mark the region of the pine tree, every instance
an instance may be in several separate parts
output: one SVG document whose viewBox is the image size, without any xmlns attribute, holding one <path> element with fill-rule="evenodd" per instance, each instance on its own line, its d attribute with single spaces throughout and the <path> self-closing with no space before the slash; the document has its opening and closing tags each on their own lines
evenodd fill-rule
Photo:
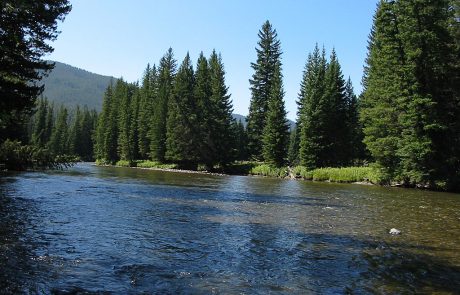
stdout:
<svg viewBox="0 0 460 295">
<path fill-rule="evenodd" d="M 234 141 L 235 155 L 235 159 L 238 160 L 247 160 L 248 158 L 247 147 L 247 136 L 245 128 L 243 123 L 240 119 L 237 123 L 235 120 L 232 122 L 232 126 Z"/>
<path fill-rule="evenodd" d="M 209 137 L 212 144 L 209 150 L 213 152 L 213 164 L 217 163 L 224 167 L 236 158 L 235 135 L 231 128 L 234 122 L 232 114 L 233 112 L 233 107 L 230 95 L 225 82 L 225 71 L 221 56 L 218 55 L 214 49 L 209 59 L 210 75 L 210 89 L 211 93 L 210 102 L 211 107 L 208 116 L 210 120 L 209 127 L 211 131 L 210 137 Z"/>
<path fill-rule="evenodd" d="M 82 137 L 82 127 L 83 115 L 79 106 L 78 105 L 74 111 L 73 118 L 73 119 L 70 125 L 69 132 L 68 141 L 69 153 L 74 155 L 78 155 L 81 156 L 82 152 L 81 150 L 82 146 L 80 141 Z"/>
<path fill-rule="evenodd" d="M 348 145 L 349 141 L 347 121 L 347 104 L 345 92 L 345 82 L 335 50 L 333 49 L 329 62 L 327 63 L 325 75 L 325 85 L 323 101 L 326 109 L 327 115 L 325 124 L 326 126 L 324 143 L 326 148 L 325 153 L 325 157 L 322 161 L 324 166 L 342 166 L 350 164 L 351 161 L 350 154 L 351 147 Z"/>
<path fill-rule="evenodd" d="M 365 142 L 372 155 L 390 178 L 409 184 L 427 184 L 433 187 L 442 184 L 447 188 L 456 186 L 459 178 L 458 121 L 459 112 L 458 79 L 458 52 L 454 35 L 450 26 L 454 11 L 450 7 L 450 1 L 430 1 L 413 0 L 403 1 L 380 2 L 374 20 L 373 32 L 371 36 L 366 72 L 361 117 L 364 124 Z"/>
<path fill-rule="evenodd" d="M 69 150 L 68 143 L 69 130 L 68 129 L 68 109 L 63 106 L 61 106 L 57 114 L 56 122 L 52 133 L 49 145 L 50 145 L 50 149 L 55 155 L 59 155 L 68 154 Z"/>
<path fill-rule="evenodd" d="M 324 97 L 326 65 L 325 51 L 320 52 L 317 44 L 313 52 L 309 56 L 304 71 L 298 101 L 298 120 L 300 144 L 299 154 L 300 164 L 310 169 L 325 166 L 324 160 L 328 156 L 326 152 L 328 147 L 326 142 L 327 134 L 326 135 L 327 125 L 328 107 Z"/>
<path fill-rule="evenodd" d="M 179 163 L 185 165 L 192 165 L 196 164 L 198 159 L 197 148 L 197 137 L 194 132 L 196 127 L 197 121 L 196 105 L 193 93 L 194 85 L 194 72 L 188 52 L 180 67 L 176 76 L 173 91 L 169 101 L 167 123 L 166 152 L 166 160 Z"/>
<path fill-rule="evenodd" d="M 121 160 L 132 162 L 136 159 L 137 145 L 137 119 L 135 116 L 137 113 L 137 104 L 138 100 L 137 85 L 129 84 L 119 79 L 116 85 L 114 95 L 116 101 L 118 101 L 118 132 L 119 130 L 118 139 L 118 155 Z"/>
<path fill-rule="evenodd" d="M 48 104 L 45 127 L 43 135 L 43 142 L 46 144 L 48 144 L 51 138 L 53 127 L 54 129 L 54 104 L 52 101 L 51 105 L 49 102 Z"/>
<path fill-rule="evenodd" d="M 269 98 L 275 73 L 275 69 L 277 65 L 281 65 L 280 59 L 282 54 L 276 30 L 272 28 L 272 26 L 267 20 L 258 34 L 260 39 L 258 43 L 257 54 L 257 59 L 256 63 L 251 63 L 254 73 L 250 80 L 251 90 L 251 99 L 248 118 L 247 132 L 248 134 L 248 148 L 250 155 L 256 158 L 261 158 L 262 154 L 262 135 L 266 122 Z"/>
<path fill-rule="evenodd" d="M 53 63 L 40 59 L 53 51 L 49 41 L 54 41 L 59 33 L 57 29 L 58 21 L 62 21 L 72 8 L 67 0 L 20 1 L 2 0 L 0 4 L 0 67 L 1 71 L 0 80 L 0 143 L 8 137 L 17 138 L 19 134 L 13 134 L 22 124 L 24 119 L 28 118 L 35 104 L 35 100 L 44 91 L 44 85 L 40 85 L 40 81 L 53 67 Z"/>
<path fill-rule="evenodd" d="M 138 110 L 139 114 L 137 118 L 138 131 L 138 135 L 139 159 L 143 160 L 147 159 L 150 152 L 150 139 L 148 133 L 150 126 L 151 117 L 153 116 L 153 104 L 154 96 L 156 95 L 152 82 L 155 78 L 151 77 L 157 75 L 155 64 L 151 69 L 149 64 L 148 64 L 143 76 L 142 83 L 140 91 L 139 106 Z"/>
<path fill-rule="evenodd" d="M 207 170 L 212 169 L 213 163 L 216 156 L 215 142 L 213 141 L 212 134 L 212 118 L 214 110 L 211 104 L 211 94 L 210 75 L 210 71 L 207 59 L 204 57 L 203 52 L 201 52 L 197 62 L 195 76 L 193 93 L 197 111 L 196 114 L 196 125 L 192 131 L 198 137 L 196 141 L 197 143 L 196 150 L 200 162 L 205 163 Z"/>
<path fill-rule="evenodd" d="M 350 78 L 348 78 L 345 87 L 346 115 L 346 130 L 347 140 L 346 144 L 348 153 L 347 158 L 354 161 L 359 160 L 364 160 L 366 157 L 365 147 L 362 141 L 364 136 L 362 130 L 362 126 L 359 120 L 359 104 L 358 99 L 354 92 L 353 86 Z"/>
<path fill-rule="evenodd" d="M 280 66 L 278 65 L 275 69 L 275 73 L 272 82 L 267 113 L 266 124 L 263 130 L 263 135 L 262 139 L 263 147 L 263 155 L 264 161 L 269 163 L 277 167 L 281 167 L 285 162 L 287 152 L 288 138 L 288 131 L 289 127 L 287 122 L 286 113 L 284 102 L 284 91 Z"/>
<path fill-rule="evenodd" d="M 172 49 L 170 47 L 168 51 L 160 60 L 158 72 L 158 94 L 153 107 L 154 108 L 149 135 L 150 141 L 150 157 L 154 160 L 163 161 L 165 160 L 166 146 L 166 136 L 167 130 L 166 125 L 167 117 L 169 112 L 168 110 L 169 100 L 172 93 L 176 68 L 176 61 L 174 58 Z"/>
<path fill-rule="evenodd" d="M 295 127 L 291 129 L 289 138 L 288 157 L 288 161 L 290 166 L 296 166 L 300 164 L 299 156 L 300 140 L 299 131 L 298 133 L 299 128 L 296 123 Z"/>
<path fill-rule="evenodd" d="M 47 142 L 46 135 L 47 130 L 46 129 L 46 123 L 48 108 L 48 102 L 46 98 L 43 98 L 38 101 L 38 107 L 37 112 L 34 116 L 35 120 L 34 119 L 33 131 L 31 140 L 33 144 L 38 146 L 40 147 L 44 147 Z"/>
</svg>

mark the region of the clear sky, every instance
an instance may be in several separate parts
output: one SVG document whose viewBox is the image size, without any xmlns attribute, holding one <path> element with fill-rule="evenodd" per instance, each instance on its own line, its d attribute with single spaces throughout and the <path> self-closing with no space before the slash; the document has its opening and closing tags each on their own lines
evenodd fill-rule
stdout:
<svg viewBox="0 0 460 295">
<path fill-rule="evenodd" d="M 188 51 L 195 62 L 201 50 L 208 57 L 213 49 L 221 52 L 226 71 L 226 79 L 233 100 L 235 113 L 247 115 L 250 100 L 249 79 L 253 73 L 249 63 L 256 61 L 255 49 L 258 39 L 257 34 L 265 20 L 269 20 L 277 31 L 281 42 L 286 106 L 289 118 L 294 120 L 296 116 L 296 102 L 303 69 L 309 52 L 313 50 L 315 43 L 325 47 L 328 54 L 335 47 L 345 78 L 351 76 L 357 95 L 361 90 L 361 79 L 363 66 L 367 51 L 366 47 L 377 0 L 189 0 L 71 0 L 73 9 L 58 29 L 62 32 L 53 44 L 55 52 L 45 58 L 66 63 L 99 74 L 121 77 L 130 82 L 140 80 L 147 63 L 155 64 L 171 46 L 179 65 Z"/>
</svg>

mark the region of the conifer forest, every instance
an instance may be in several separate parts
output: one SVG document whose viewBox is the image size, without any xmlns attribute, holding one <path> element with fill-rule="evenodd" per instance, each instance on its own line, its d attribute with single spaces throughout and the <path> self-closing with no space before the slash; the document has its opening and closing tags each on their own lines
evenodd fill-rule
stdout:
<svg viewBox="0 0 460 295">
<path fill-rule="evenodd" d="M 341 69 L 339 51 L 313 44 L 305 64 L 297 98 L 297 119 L 293 128 L 289 126 L 286 115 L 283 79 L 282 43 L 273 25 L 267 20 L 259 30 L 256 48 L 257 58 L 250 66 L 253 72 L 249 80 L 251 95 L 247 123 L 232 118 L 233 107 L 225 72 L 224 57 L 215 50 L 208 57 L 201 53 L 197 61 L 192 61 L 188 54 L 181 60 L 177 60 L 171 47 L 156 64 L 148 65 L 139 82 L 129 83 L 120 78 L 111 82 L 106 89 L 100 114 L 81 106 L 72 110 L 50 103 L 44 98 L 36 98 L 42 91 L 42 86 L 25 84 L 22 94 L 9 89 L 14 76 L 39 80 L 41 74 L 2 74 L 2 102 L 0 132 L 1 148 L 0 162 L 6 162 L 7 154 L 26 145 L 34 147 L 50 156 L 67 155 L 83 160 L 95 160 L 99 164 L 147 167 L 173 167 L 183 169 L 230 172 L 242 167 L 250 167 L 245 173 L 310 178 L 312 170 L 330 168 L 355 168 L 365 175 L 359 179 L 382 184 L 396 184 L 446 190 L 458 190 L 460 182 L 460 131 L 459 60 L 460 46 L 457 1 L 380 1 L 376 9 L 368 42 L 368 52 L 362 80 L 363 92 L 356 95 L 351 81 Z M 48 71 L 52 66 L 42 61 L 30 65 L 30 71 Z M 62 1 L 55 19 L 67 14 L 66 1 Z M 55 28 L 51 28 L 43 37 L 56 38 Z M 7 25 L 8 18 L 2 19 L 2 27 Z M 36 54 L 51 49 L 44 46 Z M 6 64 L 8 59 L 3 58 L 1 63 Z"/>
</svg>

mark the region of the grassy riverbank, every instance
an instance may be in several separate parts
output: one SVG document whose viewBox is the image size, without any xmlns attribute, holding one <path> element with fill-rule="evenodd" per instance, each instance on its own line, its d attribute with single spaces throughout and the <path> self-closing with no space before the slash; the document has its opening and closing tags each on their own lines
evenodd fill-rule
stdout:
<svg viewBox="0 0 460 295">
<path fill-rule="evenodd" d="M 364 183 L 381 184 L 383 181 L 383 177 L 377 168 L 369 167 L 353 167 L 331 168 L 321 168 L 310 170 L 303 166 L 289 167 L 274 167 L 265 163 L 246 161 L 235 162 L 225 167 L 217 167 L 211 171 L 207 171 L 204 165 L 198 165 L 193 169 L 184 168 L 177 164 L 173 163 L 164 163 L 153 161 L 143 160 L 139 160 L 131 162 L 121 160 L 115 163 L 115 166 L 161 170 L 174 170 L 194 172 L 227 174 L 232 175 L 255 175 L 269 177 L 301 179 L 315 181 L 347 183 Z M 96 161 L 97 166 L 106 164 Z"/>
</svg>

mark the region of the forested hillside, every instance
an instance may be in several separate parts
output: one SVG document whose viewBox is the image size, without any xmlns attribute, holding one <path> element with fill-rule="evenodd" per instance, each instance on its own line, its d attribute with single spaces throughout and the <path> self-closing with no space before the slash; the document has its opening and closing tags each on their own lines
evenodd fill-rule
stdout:
<svg viewBox="0 0 460 295">
<path fill-rule="evenodd" d="M 47 97 L 49 101 L 54 102 L 56 106 L 62 104 L 68 107 L 74 107 L 78 105 L 82 106 L 86 105 L 90 109 L 95 109 L 100 112 L 102 105 L 102 100 L 105 89 L 109 85 L 111 80 L 115 80 L 113 77 L 96 74 L 59 62 L 55 62 L 55 66 L 48 76 L 42 80 L 45 85 L 43 96 Z"/>
</svg>

